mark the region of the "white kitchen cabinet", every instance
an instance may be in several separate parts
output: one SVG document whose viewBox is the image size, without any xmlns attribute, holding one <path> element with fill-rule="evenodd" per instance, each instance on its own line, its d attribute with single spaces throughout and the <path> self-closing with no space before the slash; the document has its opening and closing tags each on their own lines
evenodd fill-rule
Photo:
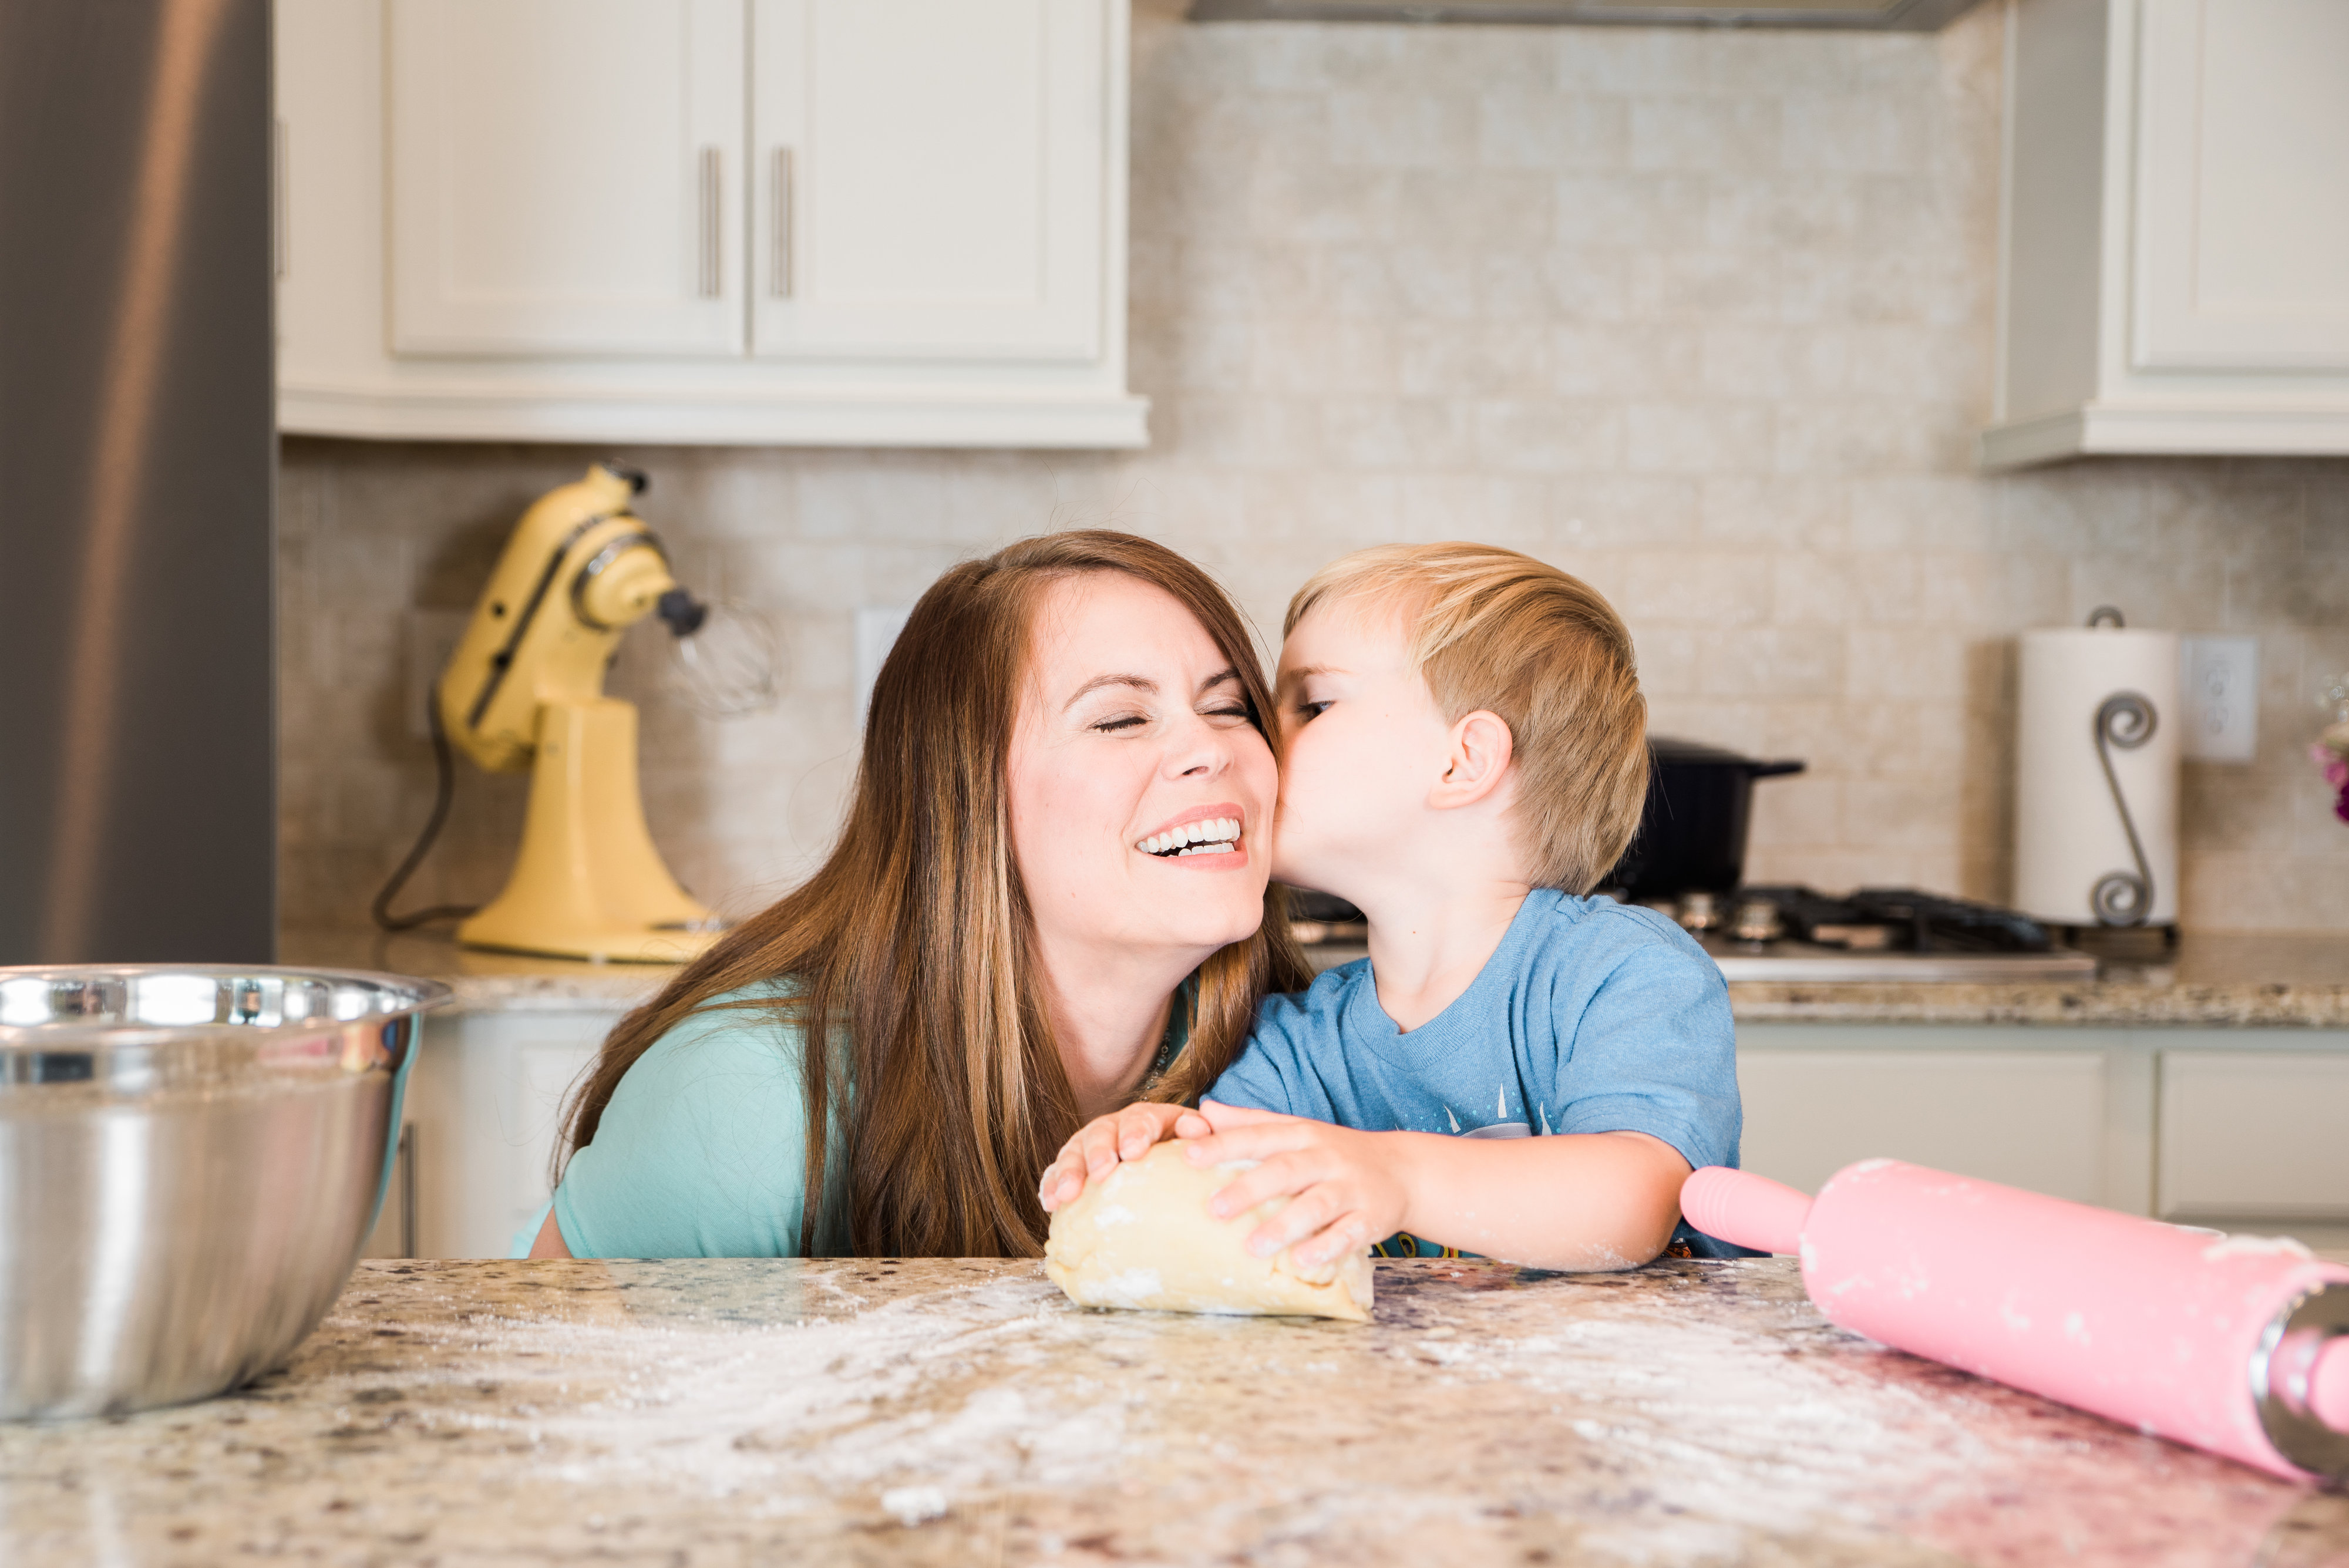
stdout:
<svg viewBox="0 0 2349 1568">
<path fill-rule="evenodd" d="M 1936 1049 L 1932 1031 L 1907 1031 L 1923 1043 L 1861 1039 L 1847 1045 L 1828 1034 L 1820 1038 L 1830 1048 L 1741 1049 L 1738 1077 L 1746 1121 L 1741 1158 L 1744 1168 L 1813 1192 L 1838 1169 L 1865 1158 L 1891 1158 L 2092 1204 L 2141 1208 L 2142 1196 L 2114 1178 L 2113 1143 L 2127 1135 L 2108 1126 L 2108 1105 L 2126 1074 L 2103 1051 L 2034 1047 L 2008 1036 L 1995 1046 L 1971 1050 Z"/>
<path fill-rule="evenodd" d="M 764 277 L 753 311 L 755 353 L 774 359 L 1092 360 L 1102 351 L 1103 140 L 1105 10 L 1096 0 L 755 0 L 751 135 L 763 176 L 752 189 Z"/>
<path fill-rule="evenodd" d="M 2221 1220 L 2240 1216 L 2349 1220 L 2349 1054 L 2178 1051 L 2162 1056 L 2159 1158 L 2160 1213 L 2174 1218 Z"/>
<path fill-rule="evenodd" d="M 1998 468 L 2094 453 L 2349 453 L 2349 7 L 2335 0 L 2016 0 L 2010 12 L 1998 379 L 1993 426 L 1981 440 L 1983 463 Z"/>
<path fill-rule="evenodd" d="M 387 14 L 390 352 L 399 356 L 740 355 L 744 335 L 740 202 L 727 199 L 744 170 L 743 0 L 395 0 Z"/>
<path fill-rule="evenodd" d="M 1885 1156 L 2134 1213 L 2190 1222 L 2288 1231 L 2349 1223 L 2349 1033 L 2325 1030 L 2060 1026 L 1744 1023 L 1739 1027 L 1738 1072 L 1744 1106 L 1744 1166 L 1811 1192 L 1844 1165 Z"/>
<path fill-rule="evenodd" d="M 1126 0 L 290 0 L 278 5 L 280 427 L 289 431 L 383 438 L 633 441 L 686 443 L 1118 447 L 1143 444 L 1147 402 L 1125 390 Z"/>
<path fill-rule="evenodd" d="M 2333 1031 L 1747 1023 L 1739 1026 L 1738 1073 L 1744 1114 L 1741 1164 L 1808 1192 L 1857 1159 L 1888 1157 L 2129 1212 L 2193 1222 L 2291 1231 L 2349 1223 L 2349 1033 Z M 582 1004 L 550 1010 L 471 1011 L 428 1018 L 405 1108 L 407 1144 L 367 1255 L 439 1257 L 502 1257 L 546 1199 L 561 1105 L 622 1012 Z"/>
<path fill-rule="evenodd" d="M 621 1014 L 615 1011 L 465 1012 L 429 1019 L 404 1105 L 408 1167 L 398 1170 L 366 1254 L 399 1255 L 409 1237 L 419 1257 L 502 1258 L 551 1192 L 549 1175 L 563 1101 Z"/>
</svg>

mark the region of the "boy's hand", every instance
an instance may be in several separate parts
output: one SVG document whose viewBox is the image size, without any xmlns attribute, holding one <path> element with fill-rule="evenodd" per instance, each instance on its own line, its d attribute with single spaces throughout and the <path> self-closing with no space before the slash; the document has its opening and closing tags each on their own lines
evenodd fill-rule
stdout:
<svg viewBox="0 0 2349 1568">
<path fill-rule="evenodd" d="M 1142 1101 L 1084 1125 L 1064 1146 L 1040 1181 L 1039 1198 L 1048 1214 L 1074 1202 L 1089 1181 L 1105 1175 L 1121 1160 L 1139 1160 L 1154 1144 L 1169 1137 L 1179 1117 L 1197 1116 L 1178 1106 Z"/>
<path fill-rule="evenodd" d="M 1274 1198 L 1288 1197 L 1291 1201 L 1251 1232 L 1246 1242 L 1251 1255 L 1268 1259 L 1288 1247 L 1301 1277 L 1317 1282 L 1330 1278 L 1341 1260 L 1402 1228 L 1409 1191 L 1395 1135 L 1358 1131 L 1319 1121 L 1211 1101 L 1180 1117 L 1174 1135 L 1192 1141 L 1185 1153 L 1195 1167 L 1247 1159 L 1261 1162 L 1216 1191 L 1208 1206 L 1216 1219 L 1229 1219 Z"/>
</svg>

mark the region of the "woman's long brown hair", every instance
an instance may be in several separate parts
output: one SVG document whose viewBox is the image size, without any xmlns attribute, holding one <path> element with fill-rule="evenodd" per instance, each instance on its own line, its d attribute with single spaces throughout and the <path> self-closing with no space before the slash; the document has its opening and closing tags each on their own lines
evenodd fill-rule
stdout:
<svg viewBox="0 0 2349 1568">
<path fill-rule="evenodd" d="M 663 1034 L 728 992 L 789 978 L 788 1000 L 747 1003 L 799 1030 L 808 1139 L 801 1251 L 882 1256 L 1036 1256 L 1047 1228 L 1035 1183 L 1078 1122 L 1074 1096 L 1055 1048 L 1032 952 L 1032 919 L 1012 854 L 1007 792 L 1008 763 L 1037 600 L 1050 583 L 1082 573 L 1121 572 L 1163 589 L 1192 612 L 1241 679 L 1252 723 L 1277 747 L 1271 696 L 1240 615 L 1200 568 L 1154 542 L 1112 531 L 1076 531 L 1040 536 L 947 571 L 916 604 L 875 680 L 852 806 L 833 852 L 807 883 L 734 929 L 613 1030 L 569 1108 L 568 1147 L 585 1147 L 624 1074 Z M 1236 1057 L 1267 991 L 1302 989 L 1311 975 L 1288 930 L 1284 889 L 1268 885 L 1259 930 L 1218 950 L 1202 965 L 1187 1046 L 1145 1097 L 1193 1101 Z M 844 1202 L 826 1190 L 834 1137 L 843 1138 Z M 846 1235 L 826 1225 L 827 1210 L 845 1214 Z"/>
</svg>

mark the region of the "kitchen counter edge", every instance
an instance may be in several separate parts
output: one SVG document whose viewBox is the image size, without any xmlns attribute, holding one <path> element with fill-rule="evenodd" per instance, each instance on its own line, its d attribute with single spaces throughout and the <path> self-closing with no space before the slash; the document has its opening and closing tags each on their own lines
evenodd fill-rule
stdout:
<svg viewBox="0 0 2349 1568">
<path fill-rule="evenodd" d="M 2237 1027 L 2272 1029 L 2349 1029 L 2349 937 L 2321 933 L 2230 934 L 2186 937 L 2174 952 L 2153 963 L 2110 964 L 2096 981 L 1982 982 L 1940 981 L 1879 983 L 1740 981 L 1729 984 L 1733 1012 L 1740 1022 L 1761 1023 Z M 621 1012 L 650 1000 L 674 971 L 664 966 L 605 964 L 469 951 L 439 936 L 329 932 L 289 934 L 281 945 L 286 965 L 376 970 L 443 981 L 455 992 L 449 1013 Z M 1319 968 L 1361 955 L 1353 949 L 1319 953 Z"/>
</svg>

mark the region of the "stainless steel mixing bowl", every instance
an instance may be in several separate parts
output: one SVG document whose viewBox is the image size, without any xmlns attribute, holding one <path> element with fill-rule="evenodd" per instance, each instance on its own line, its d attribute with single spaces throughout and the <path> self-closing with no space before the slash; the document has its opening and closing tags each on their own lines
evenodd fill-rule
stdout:
<svg viewBox="0 0 2349 1568">
<path fill-rule="evenodd" d="M 371 973 L 193 966 L 0 968 L 0 1419 L 55 1418 L 121 1412 L 214 1396 L 281 1364 L 323 1316 L 347 1282 L 384 1196 L 421 1012 L 446 1002 L 449 989 L 433 982 Z"/>
</svg>

